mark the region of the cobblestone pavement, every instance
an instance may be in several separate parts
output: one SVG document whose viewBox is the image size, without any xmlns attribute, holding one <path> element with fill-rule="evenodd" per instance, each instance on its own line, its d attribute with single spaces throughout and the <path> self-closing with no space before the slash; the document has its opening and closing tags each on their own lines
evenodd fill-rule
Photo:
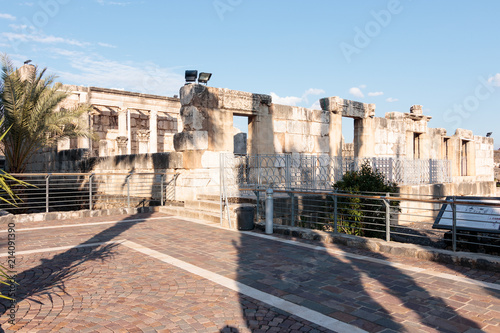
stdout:
<svg viewBox="0 0 500 333">
<path fill-rule="evenodd" d="M 320 243 L 266 236 L 258 232 L 234 232 L 159 213 L 60 221 L 50 221 L 16 225 L 16 268 L 20 285 L 17 291 L 18 305 L 14 326 L 8 323 L 8 303 L 2 300 L 0 322 L 4 331 L 37 332 L 353 332 L 357 331 L 383 332 L 500 332 L 500 274 L 446 265 Z M 0 262 L 7 262 L 7 239 L 6 226 L 2 226 L 0 234 Z"/>
</svg>

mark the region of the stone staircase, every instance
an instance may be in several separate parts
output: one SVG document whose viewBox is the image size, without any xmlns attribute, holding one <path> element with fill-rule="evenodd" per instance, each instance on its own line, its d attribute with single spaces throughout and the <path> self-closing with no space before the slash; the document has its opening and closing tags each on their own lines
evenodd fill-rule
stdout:
<svg viewBox="0 0 500 333">
<path fill-rule="evenodd" d="M 163 206 L 159 208 L 159 211 L 164 213 L 206 221 L 207 224 L 215 224 L 220 225 L 220 199 L 219 195 L 211 194 L 200 194 L 197 196 L 198 200 L 186 200 L 183 205 L 179 205 Z M 248 198 L 238 198 L 229 198 L 229 206 L 232 229 L 237 229 L 237 222 L 236 209 L 240 207 L 245 207 L 250 206 L 255 207 L 255 200 Z M 229 229 L 229 223 L 227 217 L 227 213 L 225 210 L 222 226 Z"/>
</svg>

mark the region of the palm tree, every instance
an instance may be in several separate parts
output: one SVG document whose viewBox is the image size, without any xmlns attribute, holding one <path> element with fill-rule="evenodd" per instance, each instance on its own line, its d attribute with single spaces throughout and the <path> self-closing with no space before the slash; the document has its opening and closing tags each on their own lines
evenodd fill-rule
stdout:
<svg viewBox="0 0 500 333">
<path fill-rule="evenodd" d="M 90 105 L 81 105 L 72 109 L 58 109 L 58 105 L 70 94 L 63 89 L 62 83 L 54 83 L 55 76 L 44 77 L 47 68 L 39 70 L 37 66 L 29 65 L 23 66 L 22 71 L 15 69 L 9 58 L 5 55 L 1 55 L 2 69 L 2 76 L 0 82 L 0 113 L 5 120 L 0 130 L 7 133 L 4 139 L 2 150 L 11 173 L 19 173 L 24 172 L 27 164 L 32 155 L 43 147 L 52 146 L 61 138 L 69 137 L 90 136 L 90 132 L 87 128 L 87 120 L 82 116 L 90 110 Z"/>
</svg>

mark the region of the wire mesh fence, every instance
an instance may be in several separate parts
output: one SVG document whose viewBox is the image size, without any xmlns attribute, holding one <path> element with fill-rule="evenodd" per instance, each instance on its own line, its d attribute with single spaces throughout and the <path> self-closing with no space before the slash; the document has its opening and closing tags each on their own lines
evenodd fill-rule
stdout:
<svg viewBox="0 0 500 333">
<path fill-rule="evenodd" d="M 295 191 L 277 188 L 273 193 L 273 224 L 293 226 L 337 233 L 379 238 L 389 241 L 417 244 L 456 251 L 468 251 L 500 255 L 500 198 L 478 198 L 456 197 L 437 198 L 408 196 L 382 193 L 360 193 L 352 194 L 321 190 L 311 191 Z M 264 190 L 253 189 L 255 193 L 260 192 L 257 196 L 257 221 L 265 221 L 266 201 Z"/>
<path fill-rule="evenodd" d="M 16 178 L 30 184 L 26 186 L 22 186 L 11 183 L 12 189 L 15 195 L 14 200 L 5 193 L 1 196 L 12 203 L 1 200 L 0 205 L 0 210 L 15 214 L 42 212 L 79 210 L 86 209 L 103 209 L 121 207 L 130 207 L 162 205 L 167 201 L 175 200 L 175 180 L 178 175 L 171 173 L 162 174 L 156 173 L 55 173 L 51 174 L 37 173 L 28 173 L 24 174 L 12 174 Z"/>
</svg>

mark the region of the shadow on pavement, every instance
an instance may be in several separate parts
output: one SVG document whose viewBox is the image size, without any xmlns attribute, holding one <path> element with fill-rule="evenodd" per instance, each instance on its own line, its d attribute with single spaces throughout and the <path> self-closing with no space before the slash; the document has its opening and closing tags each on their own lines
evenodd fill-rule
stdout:
<svg viewBox="0 0 500 333">
<path fill-rule="evenodd" d="M 65 287 L 66 282 L 74 278 L 79 271 L 79 267 L 83 262 L 99 260 L 103 261 L 113 257 L 113 251 L 118 244 L 96 245 L 91 244 L 108 242 L 114 240 L 121 234 L 143 221 L 119 223 L 129 219 L 146 219 L 151 216 L 151 213 L 138 213 L 129 216 L 106 229 L 94 235 L 77 246 L 90 245 L 87 247 L 74 247 L 63 252 L 55 255 L 50 259 L 41 259 L 41 263 L 35 267 L 24 271 L 17 274 L 16 280 L 19 284 L 17 291 L 16 299 L 18 303 L 24 300 L 29 300 L 38 303 L 40 303 L 31 297 L 37 295 L 45 295 L 52 301 L 51 293 L 56 289 L 66 294 Z M 9 306 L 6 300 L 0 300 L 0 317 L 7 312 Z"/>
<path fill-rule="evenodd" d="M 238 252 L 237 281 L 278 297 L 371 332 L 377 332 L 386 329 L 399 332 L 412 329 L 411 322 L 415 323 L 414 329 L 418 329 L 419 323 L 421 329 L 437 329 L 444 332 L 461 332 L 468 328 L 481 329 L 476 323 L 460 315 L 440 297 L 430 294 L 431 286 L 421 287 L 412 276 L 397 268 L 342 256 L 332 255 L 324 251 L 301 247 L 241 234 L 239 244 L 233 244 Z M 271 327 L 265 320 L 264 325 L 254 313 L 249 313 L 245 307 L 245 297 L 240 294 L 241 310 L 250 331 L 266 330 L 275 327 L 282 331 L 309 329 L 308 325 L 320 331 L 327 331 L 323 327 L 312 325 L 295 316 L 280 315 L 281 320 Z M 365 256 L 386 260 L 383 254 L 366 251 Z M 320 241 L 312 243 L 317 246 L 325 246 Z M 401 325 L 404 320 L 410 321 L 410 325 Z"/>
</svg>

